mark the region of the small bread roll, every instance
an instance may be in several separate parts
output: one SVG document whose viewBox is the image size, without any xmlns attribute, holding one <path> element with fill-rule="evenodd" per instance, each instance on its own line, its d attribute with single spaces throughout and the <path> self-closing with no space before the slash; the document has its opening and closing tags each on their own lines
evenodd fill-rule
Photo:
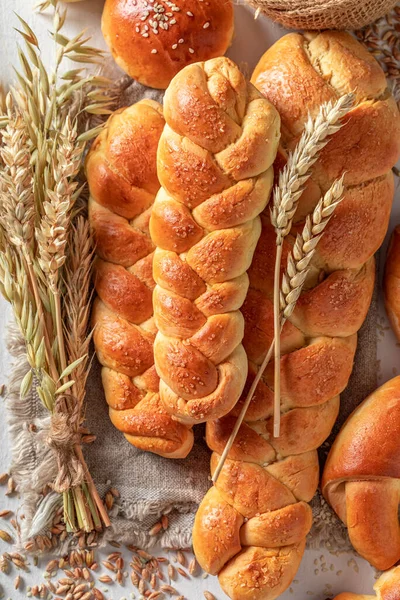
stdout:
<svg viewBox="0 0 400 600">
<path fill-rule="evenodd" d="M 166 89 L 172 79 L 182 68 L 191 63 L 204 61 L 224 54 L 231 43 L 233 32 L 233 8 L 231 0 L 153 0 L 106 0 L 102 21 L 103 34 L 117 64 L 132 77 L 145 85 L 160 89 Z"/>
</svg>

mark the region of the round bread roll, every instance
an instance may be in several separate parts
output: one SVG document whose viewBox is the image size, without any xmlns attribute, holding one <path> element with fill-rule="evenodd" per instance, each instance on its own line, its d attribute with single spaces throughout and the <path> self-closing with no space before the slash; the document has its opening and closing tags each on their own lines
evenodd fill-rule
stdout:
<svg viewBox="0 0 400 600">
<path fill-rule="evenodd" d="M 191 63 L 204 61 L 224 54 L 229 46 L 233 35 L 233 8 L 231 0 L 149 0 L 106 0 L 102 21 L 103 34 L 117 64 L 132 77 L 145 85 L 160 89 L 166 89 L 172 79 L 182 68 Z"/>
</svg>

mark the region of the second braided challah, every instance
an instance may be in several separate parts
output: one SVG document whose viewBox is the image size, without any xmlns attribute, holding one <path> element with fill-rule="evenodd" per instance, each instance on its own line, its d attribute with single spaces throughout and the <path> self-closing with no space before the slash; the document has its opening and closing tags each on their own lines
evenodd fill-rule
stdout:
<svg viewBox="0 0 400 600">
<path fill-rule="evenodd" d="M 95 285 L 97 296 L 93 307 L 94 342 L 98 358 L 102 366 L 102 379 L 111 420 L 116 427 L 122 431 L 129 442 L 139 448 L 172 458 L 184 458 L 193 446 L 193 434 L 187 427 L 172 420 L 161 404 L 159 396 L 159 379 L 154 367 L 153 347 L 156 330 L 153 318 L 152 293 L 154 286 L 152 271 L 154 247 L 150 238 L 148 227 L 152 204 L 159 187 L 156 170 L 156 150 L 164 125 L 161 105 L 151 100 L 143 100 L 131 107 L 118 111 L 111 116 L 105 128 L 95 141 L 87 158 L 86 169 L 90 191 L 89 216 L 96 240 Z"/>
<path fill-rule="evenodd" d="M 289 587 L 299 566 L 305 547 L 305 538 L 311 526 L 311 510 L 308 504 L 317 489 L 319 474 L 317 449 L 329 435 L 339 411 L 340 394 L 347 385 L 352 369 L 358 331 L 366 317 L 373 291 L 375 275 L 374 253 L 385 237 L 393 196 L 393 180 L 391 169 L 399 154 L 400 120 L 395 103 L 387 89 L 385 77 L 377 62 L 350 35 L 334 32 L 311 35 L 290 34 L 282 38 L 265 54 L 255 72 L 253 82 L 279 109 L 282 120 L 282 143 L 279 164 L 297 144 L 309 112 L 315 115 L 323 102 L 337 99 L 343 94 L 356 90 L 358 106 L 349 113 L 342 129 L 332 137 L 313 169 L 313 175 L 301 199 L 292 230 L 284 244 L 282 267 L 307 214 L 314 208 L 319 198 L 346 169 L 345 196 L 327 227 L 313 257 L 311 271 L 293 314 L 286 323 L 281 336 L 281 436 L 273 438 L 274 364 L 270 364 L 264 374 L 217 482 L 204 498 L 196 517 L 193 533 L 194 548 L 198 561 L 207 572 L 218 575 L 223 591 L 234 600 L 274 600 Z M 249 272 L 250 288 L 242 310 L 245 320 L 244 346 L 249 360 L 249 374 L 245 390 L 249 388 L 273 340 L 273 275 L 276 251 L 275 233 L 266 210 L 262 216 L 262 231 Z M 229 416 L 207 423 L 207 442 L 213 453 L 210 466 L 214 470 L 226 444 L 241 406 L 244 395 Z"/>
<path fill-rule="evenodd" d="M 155 201 L 150 223 L 151 237 L 157 247 L 154 259 L 154 275 L 156 283 L 153 298 L 155 320 L 158 330 L 155 342 L 155 365 L 160 378 L 160 396 L 167 410 L 178 420 L 190 424 L 209 420 L 226 414 L 236 403 L 244 386 L 247 370 L 247 359 L 242 344 L 244 325 L 240 310 L 248 290 L 248 270 L 261 230 L 259 215 L 268 202 L 273 180 L 272 166 L 278 146 L 280 121 L 277 111 L 243 76 L 236 65 L 225 57 L 185 67 L 172 81 L 165 95 L 164 110 L 166 124 L 158 149 L 158 176 L 162 187 Z"/>
</svg>

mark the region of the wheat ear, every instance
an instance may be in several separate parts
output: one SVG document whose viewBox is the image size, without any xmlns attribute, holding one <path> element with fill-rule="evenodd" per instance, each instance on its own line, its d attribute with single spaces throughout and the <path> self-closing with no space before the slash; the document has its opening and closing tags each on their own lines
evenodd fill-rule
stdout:
<svg viewBox="0 0 400 600">
<path fill-rule="evenodd" d="M 271 221 L 276 233 L 276 243 L 277 247 L 274 274 L 274 336 L 275 340 L 274 351 L 275 362 L 274 379 L 274 437 L 279 437 L 280 433 L 280 371 L 279 367 L 280 351 L 280 323 L 279 306 L 280 300 L 279 293 L 281 264 L 284 238 L 289 234 L 300 197 L 311 174 L 312 167 L 318 158 L 321 151 L 327 144 L 331 135 L 337 132 L 343 125 L 343 119 L 354 105 L 354 94 L 349 93 L 343 96 L 335 102 L 331 101 L 321 106 L 317 117 L 314 119 L 309 115 L 304 131 L 294 152 L 289 156 L 288 161 L 279 178 L 279 186 L 275 187 L 273 205 L 271 212 Z"/>
<path fill-rule="evenodd" d="M 318 243 L 322 236 L 325 229 L 335 210 L 342 200 L 344 190 L 343 177 L 336 181 L 316 206 L 312 214 L 307 217 L 302 233 L 298 235 L 293 250 L 289 253 L 287 267 L 283 275 L 282 286 L 280 293 L 280 305 L 279 336 L 288 317 L 292 314 L 305 282 L 310 268 L 310 263 Z M 212 478 L 213 484 L 217 481 L 227 457 L 242 423 L 259 382 L 272 356 L 275 338 L 271 344 L 246 397 L 232 432 L 221 456 Z"/>
</svg>

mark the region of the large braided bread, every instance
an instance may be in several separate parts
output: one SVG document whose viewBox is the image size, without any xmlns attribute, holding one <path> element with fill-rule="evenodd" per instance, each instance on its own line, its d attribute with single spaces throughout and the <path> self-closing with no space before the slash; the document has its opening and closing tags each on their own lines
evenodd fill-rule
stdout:
<svg viewBox="0 0 400 600">
<path fill-rule="evenodd" d="M 359 554 L 380 570 L 385 570 L 396 564 L 400 559 L 400 528 L 399 517 L 400 495 L 400 377 L 396 377 L 371 394 L 357 410 L 350 416 L 335 441 L 328 458 L 322 480 L 322 490 L 326 499 L 340 518 L 347 526 L 351 542 Z"/>
<path fill-rule="evenodd" d="M 102 378 L 111 419 L 114 425 L 123 432 L 128 441 L 139 448 L 172 458 L 181 458 L 187 455 L 193 445 L 193 434 L 187 427 L 172 420 L 161 404 L 159 396 L 159 380 L 154 367 L 153 346 L 156 330 L 153 319 L 152 296 L 153 287 L 152 266 L 154 250 L 148 229 L 151 207 L 159 187 L 156 171 L 156 150 L 164 125 L 161 106 L 152 100 L 143 100 L 133 106 L 113 114 L 106 127 L 94 143 L 88 156 L 86 168 L 90 191 L 90 220 L 96 239 L 95 287 L 98 296 L 93 308 L 94 341 L 98 358 L 102 366 Z"/>
<path fill-rule="evenodd" d="M 294 312 L 282 331 L 281 386 L 281 436 L 273 439 L 273 363 L 264 374 L 216 485 L 208 492 L 197 513 L 193 532 L 195 553 L 205 571 L 218 575 L 223 590 L 234 600 L 271 600 L 277 598 L 291 583 L 304 552 L 306 536 L 311 526 L 311 510 L 308 504 L 317 489 L 319 473 L 317 449 L 330 433 L 339 411 L 339 395 L 346 386 L 352 370 L 357 334 L 367 314 L 374 287 L 375 265 L 373 255 L 385 237 L 393 195 L 393 179 L 390 170 L 399 153 L 399 116 L 393 99 L 387 91 L 384 73 L 363 48 L 348 35 L 328 32 L 311 38 L 296 34 L 285 36 L 265 54 L 255 72 L 253 82 L 280 110 L 282 121 L 282 146 L 276 166 L 280 166 L 288 150 L 293 148 L 302 132 L 308 111 L 315 114 L 323 102 L 355 89 L 359 105 L 350 113 L 343 129 L 332 138 L 314 168 L 311 182 L 301 199 L 291 234 L 286 238 L 283 262 L 304 220 L 319 198 L 346 169 L 345 197 L 329 224 L 312 260 L 312 269 Z M 262 217 L 263 229 L 249 273 L 250 289 L 242 309 L 245 320 L 244 345 L 249 361 L 248 389 L 273 339 L 273 272 L 276 252 L 275 236 L 267 210 Z M 207 442 L 213 453 L 210 466 L 214 470 L 226 443 L 242 403 L 243 398 L 228 416 L 207 424 Z"/>
<path fill-rule="evenodd" d="M 261 230 L 259 214 L 268 202 L 273 180 L 273 163 L 278 146 L 280 119 L 275 109 L 251 84 L 247 83 L 237 67 L 227 57 L 187 66 L 173 79 L 165 95 L 164 108 L 166 124 L 158 149 L 158 176 L 162 187 L 155 200 L 150 223 L 151 236 L 157 247 L 154 259 L 154 276 L 156 283 L 153 298 L 155 320 L 158 330 L 154 348 L 156 369 L 161 379 L 160 394 L 165 407 L 178 420 L 190 424 L 216 418 L 227 413 L 238 400 L 246 380 L 247 360 L 242 344 L 244 325 L 240 310 L 248 290 L 248 270 Z"/>
<path fill-rule="evenodd" d="M 377 595 L 373 595 L 355 594 L 346 592 L 336 596 L 334 600 L 400 600 L 400 567 L 397 567 L 388 572 L 384 573 L 379 579 L 374 586 L 374 589 Z"/>
</svg>

